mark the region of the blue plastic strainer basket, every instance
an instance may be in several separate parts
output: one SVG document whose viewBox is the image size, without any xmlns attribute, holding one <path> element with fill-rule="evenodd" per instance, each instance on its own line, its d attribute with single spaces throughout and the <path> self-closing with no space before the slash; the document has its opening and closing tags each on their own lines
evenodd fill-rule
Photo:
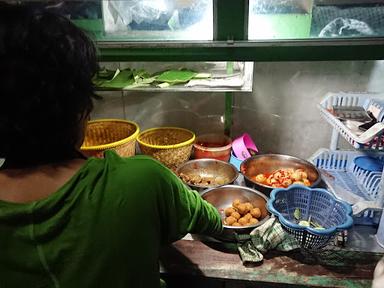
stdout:
<svg viewBox="0 0 384 288">
<path fill-rule="evenodd" d="M 269 211 L 277 217 L 282 226 L 285 231 L 294 236 L 299 243 L 301 247 L 310 250 L 319 250 L 325 247 L 336 235 L 338 231 L 349 229 L 353 224 L 351 206 L 346 202 L 336 199 L 331 193 L 324 189 L 318 188 L 311 188 L 301 185 L 294 184 L 286 188 L 279 188 L 272 190 L 267 206 Z M 325 228 L 321 230 L 310 227 L 301 226 L 297 224 L 297 219 L 293 216 L 297 207 L 300 211 L 300 220 L 306 220 L 310 219 Z"/>
</svg>

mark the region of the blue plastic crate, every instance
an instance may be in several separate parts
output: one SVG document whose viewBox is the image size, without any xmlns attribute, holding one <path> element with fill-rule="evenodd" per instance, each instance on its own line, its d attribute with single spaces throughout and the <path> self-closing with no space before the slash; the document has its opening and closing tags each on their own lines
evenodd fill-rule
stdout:
<svg viewBox="0 0 384 288">
<path fill-rule="evenodd" d="M 318 250 L 325 247 L 335 237 L 338 232 L 348 229 L 353 225 L 352 212 L 351 206 L 347 203 L 338 199 L 325 189 L 319 188 L 311 188 L 301 185 L 294 184 L 286 188 L 280 188 L 274 189 L 271 193 L 270 199 L 267 206 L 269 211 L 278 218 L 284 230 L 295 237 L 302 248 L 313 250 Z M 312 227 L 308 227 L 297 224 L 298 220 L 294 215 L 297 208 L 300 212 L 300 220 L 312 221 L 322 226 L 322 230 Z"/>
<path fill-rule="evenodd" d="M 354 216 L 355 224 L 372 225 L 376 225 L 380 222 L 381 210 L 376 207 L 383 208 L 383 194 L 381 190 L 381 181 L 382 171 L 369 171 L 359 168 L 354 162 L 354 158 L 362 156 L 369 156 L 380 160 L 384 160 L 384 153 L 372 152 L 344 151 L 339 150 L 335 151 L 324 149 L 319 149 L 309 160 L 321 171 L 322 178 L 327 185 L 330 191 L 338 197 L 346 201 L 352 205 L 360 201 L 369 201 L 375 203 L 374 208 L 365 210 L 360 214 Z"/>
</svg>

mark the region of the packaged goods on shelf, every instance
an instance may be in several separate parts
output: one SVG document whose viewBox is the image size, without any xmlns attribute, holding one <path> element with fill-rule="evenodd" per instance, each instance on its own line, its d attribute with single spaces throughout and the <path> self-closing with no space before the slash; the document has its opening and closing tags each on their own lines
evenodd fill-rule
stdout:
<svg viewBox="0 0 384 288">
<path fill-rule="evenodd" d="M 328 93 L 323 101 L 318 106 L 323 117 L 356 149 L 371 150 L 384 150 L 384 94 L 376 93 L 353 93 L 339 92 L 337 93 Z M 360 129 L 362 125 L 368 123 L 351 120 L 340 119 L 333 111 L 334 107 L 363 107 L 365 111 L 375 117 L 376 123 L 367 129 Z"/>
</svg>

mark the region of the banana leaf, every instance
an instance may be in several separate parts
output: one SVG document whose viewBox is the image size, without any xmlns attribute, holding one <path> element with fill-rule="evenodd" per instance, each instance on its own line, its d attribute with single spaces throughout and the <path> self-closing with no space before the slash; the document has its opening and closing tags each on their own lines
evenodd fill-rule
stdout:
<svg viewBox="0 0 384 288">
<path fill-rule="evenodd" d="M 116 72 L 115 77 L 111 80 L 105 81 L 99 85 L 100 87 L 107 88 L 124 88 L 135 83 L 133 71 L 129 69 L 127 69 L 120 71 L 119 68 Z"/>
<path fill-rule="evenodd" d="M 128 68 L 120 71 L 118 68 L 116 71 L 105 69 L 100 70 L 93 78 L 93 82 L 97 87 L 108 88 L 125 89 L 141 87 L 147 87 L 156 82 L 158 87 L 165 88 L 173 85 L 186 83 L 194 78 L 209 78 L 211 75 L 207 73 L 198 73 L 188 70 L 169 70 L 153 75 L 149 74 L 145 69 L 134 70 Z"/>
<path fill-rule="evenodd" d="M 198 73 L 192 71 L 186 70 L 169 70 L 162 73 L 156 77 L 156 82 L 165 82 L 171 84 L 178 84 L 185 83 L 189 81 L 195 77 Z"/>
<path fill-rule="evenodd" d="M 111 70 L 104 68 L 100 70 L 99 70 L 95 76 L 98 78 L 109 80 L 111 80 L 115 77 L 116 73 L 116 70 Z"/>
<path fill-rule="evenodd" d="M 139 86 L 137 85 L 144 84 L 150 84 L 155 81 L 156 77 L 151 76 L 148 72 L 142 69 L 140 70 L 134 70 L 134 76 L 135 84 L 133 85 Z"/>
</svg>

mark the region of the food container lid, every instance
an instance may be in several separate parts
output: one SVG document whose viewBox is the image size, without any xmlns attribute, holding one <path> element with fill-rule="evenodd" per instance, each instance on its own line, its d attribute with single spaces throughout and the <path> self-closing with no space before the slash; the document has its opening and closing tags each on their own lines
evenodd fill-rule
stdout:
<svg viewBox="0 0 384 288">
<path fill-rule="evenodd" d="M 361 157 L 356 157 L 354 160 L 355 165 L 360 168 L 369 171 L 382 171 L 384 166 L 384 161 L 368 156 L 359 156 Z"/>
</svg>

